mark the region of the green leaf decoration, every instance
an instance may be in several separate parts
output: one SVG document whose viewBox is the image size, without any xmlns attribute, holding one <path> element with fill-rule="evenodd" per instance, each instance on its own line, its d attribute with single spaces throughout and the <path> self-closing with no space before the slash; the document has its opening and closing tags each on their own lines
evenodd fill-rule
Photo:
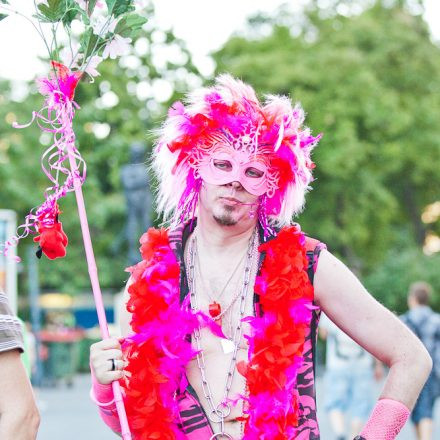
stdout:
<svg viewBox="0 0 440 440">
<path fill-rule="evenodd" d="M 9 16 L 6 14 L 5 14 L 0 13 L 0 21 L 7 17 Z"/>
<path fill-rule="evenodd" d="M 97 0 L 89 0 L 87 4 L 87 14 L 90 16 L 92 13 L 94 9 L 97 2 Z"/>
<path fill-rule="evenodd" d="M 96 43 L 98 38 L 93 32 L 92 28 L 88 28 L 85 33 L 81 36 L 80 45 L 80 50 L 84 55 L 84 59 L 88 59 L 86 58 L 91 54 Z"/>
<path fill-rule="evenodd" d="M 60 21 L 63 16 L 65 12 L 66 4 L 65 0 L 47 0 L 48 5 L 44 4 L 38 4 L 38 8 L 41 13 L 46 19 L 49 22 L 54 23 Z"/>
<path fill-rule="evenodd" d="M 34 14 L 31 16 L 40 22 L 43 23 L 51 23 L 51 20 L 50 20 L 46 17 L 44 15 L 40 14 L 36 13 L 38 14 Z"/>
<path fill-rule="evenodd" d="M 65 8 L 63 17 L 61 19 L 64 25 L 70 27 L 71 24 L 78 14 L 79 13 L 83 16 L 83 20 L 86 25 L 87 25 L 91 22 L 90 21 L 87 15 L 77 4 L 74 0 L 65 0 Z"/>
<path fill-rule="evenodd" d="M 81 8 L 79 7 L 77 7 L 77 10 L 78 14 L 82 17 L 77 17 L 81 19 L 86 26 L 88 26 L 90 25 L 90 21 L 88 13 Z"/>
<path fill-rule="evenodd" d="M 111 15 L 113 11 L 113 7 L 114 7 L 116 2 L 118 1 L 116 0 L 106 0 L 107 7 L 109 15 Z"/>
<path fill-rule="evenodd" d="M 142 27 L 147 21 L 147 19 L 137 14 L 131 14 L 124 17 L 118 22 L 114 32 L 116 34 L 118 34 L 124 37 L 134 37 Z"/>
<path fill-rule="evenodd" d="M 0 3 L 7 4 L 8 4 L 10 3 L 6 0 L 0 0 Z"/>
<path fill-rule="evenodd" d="M 125 13 L 132 12 L 135 8 L 133 4 L 133 0 L 116 0 L 114 6 L 112 10 L 112 14 L 115 18 Z"/>
<path fill-rule="evenodd" d="M 94 34 L 92 28 L 88 28 L 81 36 L 80 45 L 80 52 L 84 55 L 83 57 L 85 60 L 92 55 L 97 53 L 100 48 L 105 40 L 102 38 L 98 38 L 98 36 Z"/>
</svg>

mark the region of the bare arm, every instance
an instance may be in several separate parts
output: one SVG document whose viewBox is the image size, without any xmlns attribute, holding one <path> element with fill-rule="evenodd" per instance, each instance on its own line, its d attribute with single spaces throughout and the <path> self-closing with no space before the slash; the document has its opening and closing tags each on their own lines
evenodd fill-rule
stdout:
<svg viewBox="0 0 440 440">
<path fill-rule="evenodd" d="M 0 353 L 0 438 L 3 440 L 35 440 L 40 420 L 38 411 L 35 402 L 31 386 L 23 365 L 21 361 L 19 350 L 13 350 Z"/>
<path fill-rule="evenodd" d="M 373 298 L 349 269 L 340 261 L 325 249 L 321 254 L 315 277 L 315 299 L 317 303 L 327 315 L 333 321 L 356 342 L 387 365 L 390 369 L 381 397 L 395 400 L 402 403 L 412 409 L 432 367 L 432 361 L 427 351 L 415 335 L 392 313 Z"/>
</svg>

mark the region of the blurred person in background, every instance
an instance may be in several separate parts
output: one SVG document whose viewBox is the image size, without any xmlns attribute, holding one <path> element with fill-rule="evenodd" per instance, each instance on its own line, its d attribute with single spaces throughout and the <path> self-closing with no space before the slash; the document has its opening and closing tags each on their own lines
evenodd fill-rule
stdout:
<svg viewBox="0 0 440 440">
<path fill-rule="evenodd" d="M 405 314 L 401 316 L 402 321 L 412 330 L 423 343 L 433 359 L 433 369 L 425 385 L 422 390 L 411 415 L 411 419 L 415 426 L 418 440 L 431 440 L 433 429 L 433 409 L 436 399 L 440 393 L 440 314 L 433 311 L 429 305 L 429 302 L 432 295 L 432 288 L 428 283 L 421 281 L 410 284 L 407 301 L 409 310 Z"/>
<path fill-rule="evenodd" d="M 319 336 L 326 341 L 325 398 L 325 409 L 328 414 L 331 425 L 337 440 L 344 440 L 355 437 L 367 419 L 374 404 L 375 392 L 374 380 L 381 381 L 385 375 L 383 365 L 360 346 L 330 320 L 324 313 L 320 318 L 319 329 Z M 348 413 L 351 417 L 350 430 L 346 426 Z M 350 435 L 346 436 L 348 431 Z"/>
<path fill-rule="evenodd" d="M 0 291 L 0 440 L 35 440 L 38 430 L 40 419 L 29 378 L 21 359 L 21 354 L 24 350 L 24 346 L 21 322 L 11 313 L 6 295 Z"/>
<path fill-rule="evenodd" d="M 272 440 L 277 439 L 318 440 L 320 436 L 316 410 L 314 373 L 317 326 L 321 310 L 359 344 L 391 368 L 378 401 L 357 439 L 393 440 L 404 425 L 432 367 L 431 359 L 423 345 L 402 322 L 373 298 L 350 270 L 318 241 L 305 236 L 292 218 L 302 210 L 314 166 L 309 154 L 320 138 L 303 125 L 305 113 L 299 104 L 293 105 L 288 97 L 268 95 L 262 104 L 251 87 L 228 75 L 220 75 L 212 87 L 195 90 L 185 102 L 174 103 L 162 128 L 152 158 L 158 184 L 158 211 L 169 221 L 170 229 L 151 229 L 140 239 L 142 261 L 128 269 L 131 274 L 125 293 L 125 308 L 121 311 L 123 341 L 112 338 L 91 345 L 92 396 L 105 423 L 115 431 L 121 431 L 110 382 L 122 378 L 128 419 L 134 438 L 185 439 L 189 440 L 242 439 Z"/>
</svg>

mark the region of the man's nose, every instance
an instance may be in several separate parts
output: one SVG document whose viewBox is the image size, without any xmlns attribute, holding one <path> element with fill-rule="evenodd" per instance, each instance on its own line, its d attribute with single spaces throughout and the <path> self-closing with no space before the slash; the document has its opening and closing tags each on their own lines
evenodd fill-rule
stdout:
<svg viewBox="0 0 440 440">
<path fill-rule="evenodd" d="M 226 185 L 228 186 L 232 186 L 234 189 L 239 190 L 243 189 L 243 187 L 239 181 L 234 181 Z"/>
</svg>

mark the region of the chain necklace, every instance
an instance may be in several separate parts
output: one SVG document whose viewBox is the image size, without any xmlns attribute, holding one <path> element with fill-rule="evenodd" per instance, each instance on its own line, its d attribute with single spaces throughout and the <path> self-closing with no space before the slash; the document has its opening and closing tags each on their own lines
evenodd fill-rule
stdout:
<svg viewBox="0 0 440 440">
<path fill-rule="evenodd" d="M 200 325 L 194 330 L 193 335 L 196 342 L 197 349 L 197 353 L 196 357 L 201 376 L 201 382 L 204 395 L 211 411 L 207 417 L 214 423 L 220 424 L 220 432 L 211 436 L 210 440 L 225 437 L 223 438 L 232 439 L 232 437 L 224 431 L 224 422 L 231 412 L 231 404 L 228 400 L 229 393 L 231 388 L 236 366 L 238 348 L 242 335 L 242 321 L 245 311 L 245 301 L 249 287 L 253 257 L 257 253 L 258 245 L 258 236 L 254 230 L 248 246 L 244 278 L 243 284 L 241 290 L 239 319 L 234 331 L 232 340 L 233 348 L 229 369 L 226 378 L 224 393 L 221 402 L 215 405 L 210 385 L 206 377 L 206 369 L 204 355 L 201 340 L 201 329 Z M 190 293 L 190 298 L 191 308 L 194 312 L 199 310 L 198 299 L 196 292 L 194 271 L 195 265 L 195 259 L 197 250 L 195 233 L 189 244 L 188 282 Z"/>
<path fill-rule="evenodd" d="M 201 280 L 203 290 L 207 295 L 210 301 L 209 308 L 208 310 L 210 315 L 215 321 L 219 321 L 220 325 L 222 316 L 226 313 L 235 302 L 240 294 L 240 291 L 237 291 L 237 293 L 234 297 L 231 303 L 222 311 L 222 308 L 219 302 L 223 294 L 239 268 L 246 255 L 246 253 L 241 257 L 231 274 L 221 291 L 219 295 L 214 299 L 212 297 L 210 293 L 209 294 L 210 288 L 207 289 L 202 274 L 201 270 L 201 266 L 198 249 L 196 249 L 196 259 L 195 268 L 196 268 Z"/>
</svg>

